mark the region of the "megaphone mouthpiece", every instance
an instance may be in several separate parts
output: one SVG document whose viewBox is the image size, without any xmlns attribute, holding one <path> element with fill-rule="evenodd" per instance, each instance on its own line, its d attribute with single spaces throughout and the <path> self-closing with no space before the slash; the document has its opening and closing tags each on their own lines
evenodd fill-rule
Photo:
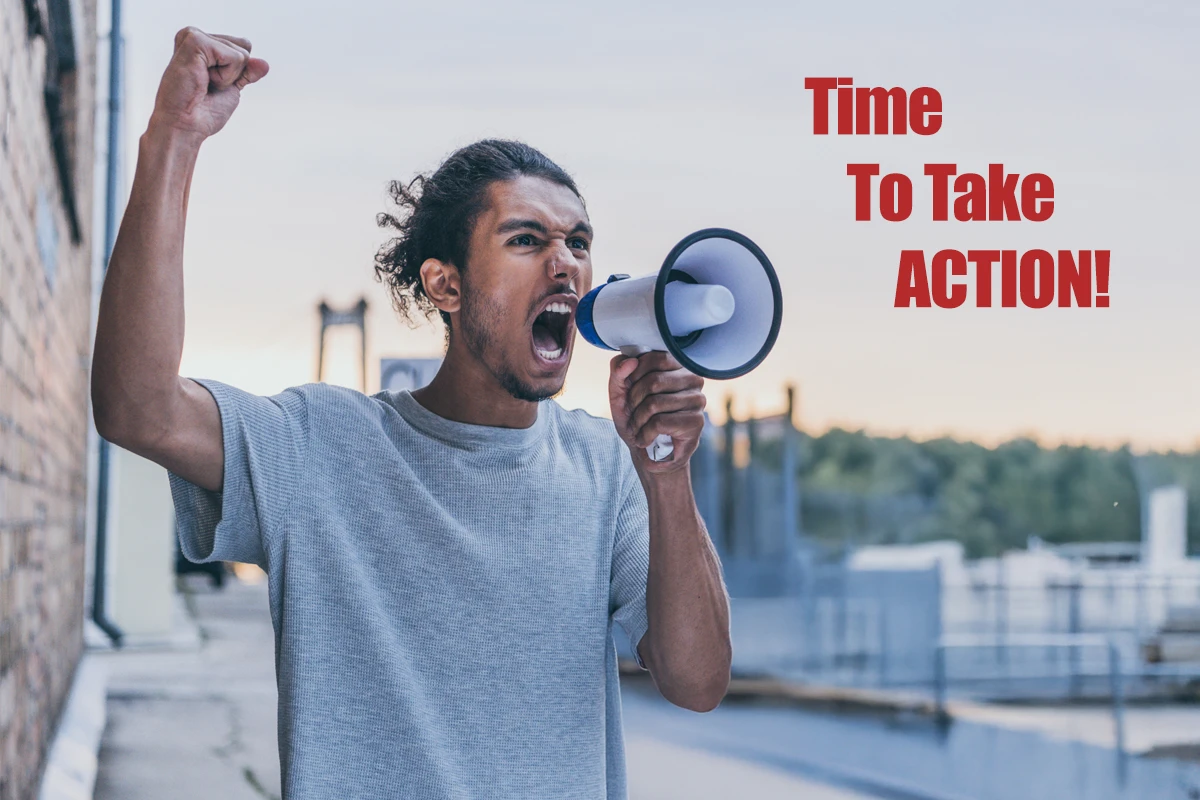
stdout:
<svg viewBox="0 0 1200 800">
<path fill-rule="evenodd" d="M 674 281 L 665 285 L 665 312 L 670 333 L 676 337 L 683 337 L 694 332 L 725 323 L 733 316 L 736 306 L 733 294 L 725 286 L 712 284 L 704 285 Z"/>
</svg>

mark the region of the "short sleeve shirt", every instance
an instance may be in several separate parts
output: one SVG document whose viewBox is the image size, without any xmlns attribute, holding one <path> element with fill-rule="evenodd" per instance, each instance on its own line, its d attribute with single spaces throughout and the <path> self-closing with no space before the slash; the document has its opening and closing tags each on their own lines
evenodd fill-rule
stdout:
<svg viewBox="0 0 1200 800">
<path fill-rule="evenodd" d="M 372 395 L 315 383 L 263 398 L 207 379 L 200 382 L 218 402 L 225 448 L 222 491 L 211 493 L 171 473 L 182 551 L 191 561 L 238 561 L 259 564 L 267 573 L 276 647 L 283 797 L 298 800 L 377 800 L 381 798 L 625 798 L 626 788 L 614 622 L 636 646 L 647 629 L 648 509 L 631 457 L 609 421 L 543 401 L 533 426 L 519 430 L 450 422 L 425 409 L 406 391 Z"/>
</svg>

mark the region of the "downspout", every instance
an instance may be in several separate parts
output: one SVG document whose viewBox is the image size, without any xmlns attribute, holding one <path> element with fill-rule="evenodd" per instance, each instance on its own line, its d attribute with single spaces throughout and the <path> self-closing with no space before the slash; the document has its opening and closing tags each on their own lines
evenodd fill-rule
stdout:
<svg viewBox="0 0 1200 800">
<path fill-rule="evenodd" d="M 121 0 L 111 0 L 112 13 L 110 43 L 109 99 L 104 258 L 102 275 L 106 274 L 116 235 L 119 123 L 120 119 L 121 55 L 122 42 L 121 31 Z M 116 624 L 107 617 L 105 605 L 106 585 L 108 501 L 111 449 L 111 444 L 102 437 L 99 441 L 99 459 L 97 481 L 97 508 L 93 579 L 92 617 L 95 624 L 106 633 L 115 647 L 120 647 L 124 634 Z"/>
</svg>

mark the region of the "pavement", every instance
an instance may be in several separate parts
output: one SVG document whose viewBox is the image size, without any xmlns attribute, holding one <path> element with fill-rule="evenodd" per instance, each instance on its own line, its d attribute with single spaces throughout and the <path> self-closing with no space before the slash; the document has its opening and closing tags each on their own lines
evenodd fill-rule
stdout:
<svg viewBox="0 0 1200 800">
<path fill-rule="evenodd" d="M 210 800 L 215 797 L 231 800 L 260 800 L 280 797 L 273 639 L 264 579 L 256 583 L 228 580 L 224 590 L 211 589 L 205 576 L 188 574 L 181 582 L 185 597 L 201 633 L 198 646 L 190 649 L 113 651 L 94 654 L 108 669 L 107 726 L 101 744 L 95 791 L 96 800 Z"/>
<path fill-rule="evenodd" d="M 187 604 L 201 633 L 196 647 L 95 652 L 108 674 L 107 726 L 101 744 L 94 796 L 99 800 L 209 800 L 215 797 L 231 800 L 261 800 L 280 797 L 273 640 L 265 579 L 243 569 L 243 580 L 229 580 L 223 590 L 211 589 L 205 576 L 185 576 L 181 582 Z M 630 800 L 713 800 L 728 798 L 831 800 L 862 800 L 876 796 L 826 784 L 789 771 L 685 745 L 626 722 Z M 665 701 L 642 698 L 637 702 L 666 705 Z"/>
</svg>

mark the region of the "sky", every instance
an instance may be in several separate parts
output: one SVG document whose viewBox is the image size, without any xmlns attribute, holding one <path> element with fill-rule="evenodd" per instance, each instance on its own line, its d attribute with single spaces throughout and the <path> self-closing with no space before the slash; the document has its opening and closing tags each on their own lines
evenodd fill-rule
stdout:
<svg viewBox="0 0 1200 800">
<path fill-rule="evenodd" d="M 1186 2 L 842 3 L 725 2 L 479 3 L 312 2 L 129 0 L 124 3 L 128 107 L 124 144 L 128 180 L 176 30 L 187 25 L 247 37 L 272 68 L 265 80 L 247 89 L 231 122 L 202 148 L 192 187 L 185 254 L 187 326 L 182 374 L 218 379 L 264 395 L 315 379 L 319 300 L 346 306 L 368 299 L 368 391 L 377 390 L 379 357 L 439 355 L 443 335 L 432 324 L 412 330 L 397 319 L 372 271 L 372 256 L 387 237 L 374 216 L 387 208 L 386 182 L 429 171 L 456 148 L 484 137 L 520 138 L 542 150 L 576 176 L 597 233 L 592 256 L 596 275 L 654 273 L 673 244 L 695 229 L 717 225 L 738 230 L 759 243 L 777 269 L 785 298 L 783 324 L 774 352 L 751 375 L 706 386 L 716 419 L 731 393 L 736 416 L 779 412 L 788 382 L 799 388 L 801 427 L 816 433 L 835 425 L 887 435 L 968 437 L 990 445 L 1021 434 L 1043 441 L 1193 450 L 1200 445 L 1200 346 L 1194 309 L 1200 292 L 1196 83 L 1200 75 L 1200 9 Z M 1111 249 L 1111 308 L 897 309 L 892 306 L 901 249 Z M 934 87 L 944 99 L 943 128 L 933 136 L 815 136 L 805 77 L 851 75 L 856 86 Z M 931 222 L 925 164 L 934 161 L 978 173 L 999 162 L 1010 172 L 1047 174 L 1054 180 L 1056 209 L 1048 222 Z M 849 162 L 870 162 L 914 178 L 914 212 L 907 222 L 856 222 Z M 561 403 L 607 416 L 607 354 L 579 340 Z M 341 328 L 329 336 L 327 381 L 357 386 L 357 334 Z"/>
</svg>

